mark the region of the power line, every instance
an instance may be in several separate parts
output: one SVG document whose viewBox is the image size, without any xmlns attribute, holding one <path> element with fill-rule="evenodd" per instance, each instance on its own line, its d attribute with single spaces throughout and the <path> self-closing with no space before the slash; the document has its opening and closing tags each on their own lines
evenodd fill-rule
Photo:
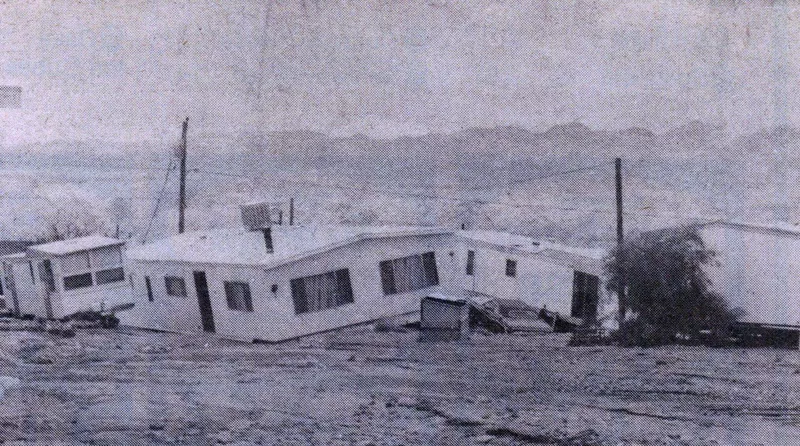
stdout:
<svg viewBox="0 0 800 446">
<path fill-rule="evenodd" d="M 439 200 L 463 202 L 477 202 L 481 200 L 445 197 L 428 193 L 419 193 L 405 192 L 365 186 L 347 186 L 336 184 L 332 184 L 303 180 L 282 179 L 278 181 L 298 184 L 302 184 L 346 190 L 362 192 L 369 192 L 386 194 L 412 198 L 423 198 Z M 606 162 L 600 164 L 580 167 L 563 171 L 555 172 L 540 176 L 517 180 L 508 184 L 515 184 L 540 180 L 558 176 L 569 175 L 578 172 L 595 169 L 612 163 Z M 203 169 L 197 168 L 192 168 L 191 172 L 201 173 L 239 178 L 256 179 L 268 179 L 269 177 L 257 174 L 243 174 Z M 467 191 L 488 190 L 493 187 L 479 186 L 465 189 Z M 496 202 L 496 204 L 504 204 L 502 203 Z"/>
<path fill-rule="evenodd" d="M 159 206 L 167 185 L 170 172 L 174 169 L 174 160 L 171 159 L 168 164 L 165 175 L 163 184 L 155 205 L 154 209 L 142 241 L 146 241 L 151 229 L 154 220 L 158 212 Z"/>
<path fill-rule="evenodd" d="M 598 168 L 613 164 L 613 162 L 604 162 L 596 165 L 579 167 L 563 171 L 554 172 L 540 176 L 521 179 L 508 182 L 501 185 L 507 187 L 516 184 L 520 184 L 560 176 L 568 175 L 579 172 L 597 169 Z M 467 189 L 468 190 L 472 191 L 481 190 L 492 189 L 492 187 L 481 186 L 477 186 Z"/>
</svg>

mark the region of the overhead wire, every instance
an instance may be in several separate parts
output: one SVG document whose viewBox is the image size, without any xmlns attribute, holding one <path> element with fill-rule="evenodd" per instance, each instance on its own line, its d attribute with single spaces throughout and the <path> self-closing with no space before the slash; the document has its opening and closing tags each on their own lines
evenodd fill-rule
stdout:
<svg viewBox="0 0 800 446">
<path fill-rule="evenodd" d="M 143 237 L 143 241 L 146 241 L 149 234 L 151 230 L 152 226 L 154 220 L 157 215 L 160 203 L 163 197 L 168 181 L 170 173 L 175 167 L 175 160 L 170 158 L 166 171 L 163 184 L 160 192 L 156 201 L 153 212 L 150 219 L 145 233 Z"/>
</svg>

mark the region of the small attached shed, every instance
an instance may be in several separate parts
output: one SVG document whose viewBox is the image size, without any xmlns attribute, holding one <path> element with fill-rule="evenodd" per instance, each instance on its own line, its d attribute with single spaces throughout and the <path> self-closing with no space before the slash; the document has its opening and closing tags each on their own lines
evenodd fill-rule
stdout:
<svg viewBox="0 0 800 446">
<path fill-rule="evenodd" d="M 9 307 L 18 315 L 28 315 L 51 319 L 59 319 L 77 312 L 90 310 L 97 311 L 125 308 L 131 304 L 130 284 L 127 280 L 123 260 L 124 240 L 94 235 L 85 237 L 30 246 L 24 252 L 2 257 L 3 277 L 7 290 Z"/>
</svg>

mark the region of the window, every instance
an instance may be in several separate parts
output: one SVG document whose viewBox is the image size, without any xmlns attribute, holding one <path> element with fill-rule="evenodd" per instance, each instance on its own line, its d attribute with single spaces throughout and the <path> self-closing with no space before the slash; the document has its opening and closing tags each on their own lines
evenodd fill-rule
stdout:
<svg viewBox="0 0 800 446">
<path fill-rule="evenodd" d="M 111 246 L 65 255 L 60 260 L 65 290 L 105 284 L 123 282 L 125 277 L 121 248 L 120 246 Z M 87 273 L 90 277 L 87 281 L 86 277 Z"/>
<path fill-rule="evenodd" d="M 63 282 L 65 291 L 93 286 L 93 282 L 90 270 L 89 252 L 80 252 L 61 257 L 61 268 L 64 275 Z"/>
<path fill-rule="evenodd" d="M 92 266 L 99 269 L 104 267 L 113 266 L 117 266 L 122 264 L 122 254 L 119 246 L 113 246 L 97 249 L 92 251 Z"/>
<path fill-rule="evenodd" d="M 91 287 L 93 284 L 92 277 L 91 273 L 86 273 L 80 274 L 64 277 L 63 281 L 65 290 L 71 290 L 80 288 Z"/>
<path fill-rule="evenodd" d="M 120 246 L 110 246 L 101 248 L 91 251 L 91 264 L 93 269 L 99 269 L 95 275 L 95 280 L 98 285 L 124 281 L 125 274 L 122 265 L 122 255 Z"/>
<path fill-rule="evenodd" d="M 475 251 L 472 250 L 468 250 L 467 253 L 466 271 L 466 275 L 474 275 L 474 273 Z"/>
<path fill-rule="evenodd" d="M 439 282 L 434 251 L 418 255 L 414 255 L 397 259 L 384 261 L 380 263 L 381 278 L 384 294 L 388 295 L 407 292 L 431 286 L 438 285 Z"/>
<path fill-rule="evenodd" d="M 308 313 L 336 307 L 354 302 L 350 278 L 348 269 L 341 269 L 336 271 L 294 279 L 290 283 L 296 314 Z"/>
<path fill-rule="evenodd" d="M 88 252 L 81 252 L 62 256 L 61 261 L 62 271 L 65 276 L 75 273 L 83 272 L 86 270 L 90 269 L 89 256 Z"/>
<path fill-rule="evenodd" d="M 226 281 L 224 284 L 228 306 L 231 310 L 240 311 L 252 312 L 253 310 L 250 288 L 248 283 L 240 282 L 230 282 Z"/>
<path fill-rule="evenodd" d="M 185 281 L 182 277 L 166 276 L 165 279 L 165 284 L 167 295 L 171 296 L 182 297 L 186 297 L 187 295 Z"/>
<path fill-rule="evenodd" d="M 517 263 L 515 260 L 507 259 L 506 262 L 506 268 L 505 272 L 506 276 L 511 277 L 516 277 L 517 273 Z"/>
<path fill-rule="evenodd" d="M 124 281 L 125 275 L 122 267 L 119 267 L 110 269 L 96 272 L 96 281 L 98 285 L 103 284 Z"/>
<path fill-rule="evenodd" d="M 145 283 L 148 299 L 148 301 L 153 302 L 154 300 L 153 294 L 150 277 L 149 276 L 145 276 Z"/>
</svg>

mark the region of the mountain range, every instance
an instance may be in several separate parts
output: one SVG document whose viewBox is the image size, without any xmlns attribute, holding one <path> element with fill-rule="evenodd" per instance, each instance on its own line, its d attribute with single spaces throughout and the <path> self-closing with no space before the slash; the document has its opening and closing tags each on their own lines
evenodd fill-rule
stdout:
<svg viewBox="0 0 800 446">
<path fill-rule="evenodd" d="M 517 158 L 541 155 L 580 154 L 623 156 L 678 154 L 683 155 L 768 154 L 783 153 L 789 155 L 800 146 L 800 130 L 792 127 L 781 126 L 737 136 L 723 126 L 697 121 L 692 121 L 658 134 L 646 128 L 635 127 L 619 130 L 596 130 L 577 122 L 556 125 L 540 133 L 516 126 L 501 126 L 490 128 L 468 128 L 452 133 L 433 133 L 417 136 L 403 136 L 393 139 L 372 138 L 361 134 L 345 137 L 336 137 L 313 131 L 252 132 L 233 136 L 218 136 L 190 135 L 190 150 L 199 153 L 219 154 L 223 153 L 286 157 L 361 156 L 370 154 L 394 157 L 443 157 L 474 154 Z M 21 153 L 58 156 L 68 153 L 80 156 L 94 155 L 99 156 L 136 152 L 141 153 L 171 153 L 172 148 L 156 142 L 117 143 L 88 139 L 81 141 L 56 141 L 26 145 L 9 148 L 12 153 Z"/>
</svg>

